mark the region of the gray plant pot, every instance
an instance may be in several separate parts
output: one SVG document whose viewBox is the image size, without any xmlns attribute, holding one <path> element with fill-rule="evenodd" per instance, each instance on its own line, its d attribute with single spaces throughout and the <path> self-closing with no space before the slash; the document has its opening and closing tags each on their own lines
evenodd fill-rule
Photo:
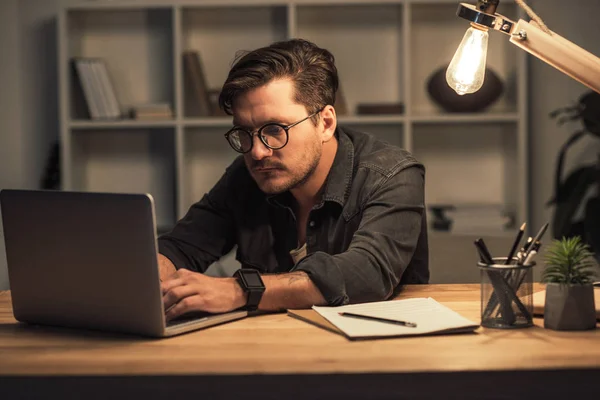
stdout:
<svg viewBox="0 0 600 400">
<path fill-rule="evenodd" d="M 574 284 L 548 283 L 546 287 L 546 293 L 544 313 L 544 327 L 556 330 L 583 330 L 594 329 L 596 326 L 596 318 L 593 287 L 591 283 L 582 285 Z"/>
</svg>

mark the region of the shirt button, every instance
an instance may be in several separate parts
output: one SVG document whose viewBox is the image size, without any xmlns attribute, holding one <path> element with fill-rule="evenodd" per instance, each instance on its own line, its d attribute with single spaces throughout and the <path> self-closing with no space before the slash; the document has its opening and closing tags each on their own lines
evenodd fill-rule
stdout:
<svg viewBox="0 0 600 400">
<path fill-rule="evenodd" d="M 309 227 L 314 228 L 316 224 L 315 221 L 310 221 L 309 223 Z"/>
</svg>

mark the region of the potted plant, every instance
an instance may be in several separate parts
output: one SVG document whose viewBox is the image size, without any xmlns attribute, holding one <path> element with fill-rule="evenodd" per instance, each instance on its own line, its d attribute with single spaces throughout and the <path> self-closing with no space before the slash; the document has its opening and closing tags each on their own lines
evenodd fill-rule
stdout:
<svg viewBox="0 0 600 400">
<path fill-rule="evenodd" d="M 576 236 L 569 238 L 563 238 L 559 240 L 553 240 L 546 252 L 544 259 L 546 265 L 541 279 L 547 283 L 544 311 L 544 327 L 556 330 L 579 330 L 594 329 L 596 325 L 596 319 L 593 284 L 594 270 L 596 265 L 588 245 L 583 242 L 580 236 Z"/>
</svg>

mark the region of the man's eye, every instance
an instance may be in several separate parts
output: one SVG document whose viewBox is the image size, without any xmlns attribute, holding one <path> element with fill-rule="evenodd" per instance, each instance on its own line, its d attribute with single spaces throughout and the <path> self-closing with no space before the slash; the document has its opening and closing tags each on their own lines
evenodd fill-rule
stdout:
<svg viewBox="0 0 600 400">
<path fill-rule="evenodd" d="M 266 125 L 262 130 L 262 134 L 264 135 L 268 135 L 272 136 L 280 134 L 284 132 L 283 128 L 277 125 Z"/>
</svg>

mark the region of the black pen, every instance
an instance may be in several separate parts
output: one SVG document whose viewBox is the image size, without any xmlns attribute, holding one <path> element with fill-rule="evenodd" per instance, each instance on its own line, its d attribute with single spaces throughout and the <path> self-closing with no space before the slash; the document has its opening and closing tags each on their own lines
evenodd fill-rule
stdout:
<svg viewBox="0 0 600 400">
<path fill-rule="evenodd" d="M 527 240 L 526 242 L 521 248 L 517 254 L 518 262 L 518 264 L 522 264 L 524 260 L 524 256 L 533 242 L 533 239 L 530 235 Z"/>
<path fill-rule="evenodd" d="M 524 256 L 525 260 L 529 254 L 529 252 L 536 246 L 534 246 L 537 242 L 541 243 L 541 239 L 545 232 L 548 227 L 549 223 L 547 222 L 546 222 L 534 238 L 532 242 L 532 244 Z"/>
<path fill-rule="evenodd" d="M 474 243 L 479 253 L 481 261 L 485 264 L 490 265 L 494 263 L 493 259 L 482 238 L 478 238 L 478 239 L 474 241 Z"/>
<path fill-rule="evenodd" d="M 415 323 L 400 320 L 390 319 L 384 318 L 371 316 L 344 312 L 340 312 L 339 315 L 342 316 L 357 318 L 375 321 L 388 323 L 410 327 L 417 327 L 417 324 Z"/>
<path fill-rule="evenodd" d="M 518 232 L 512 247 L 505 262 L 505 266 L 506 265 L 510 264 L 513 258 L 515 252 L 522 238 L 525 229 L 526 223 L 523 223 L 520 228 Z"/>
</svg>

